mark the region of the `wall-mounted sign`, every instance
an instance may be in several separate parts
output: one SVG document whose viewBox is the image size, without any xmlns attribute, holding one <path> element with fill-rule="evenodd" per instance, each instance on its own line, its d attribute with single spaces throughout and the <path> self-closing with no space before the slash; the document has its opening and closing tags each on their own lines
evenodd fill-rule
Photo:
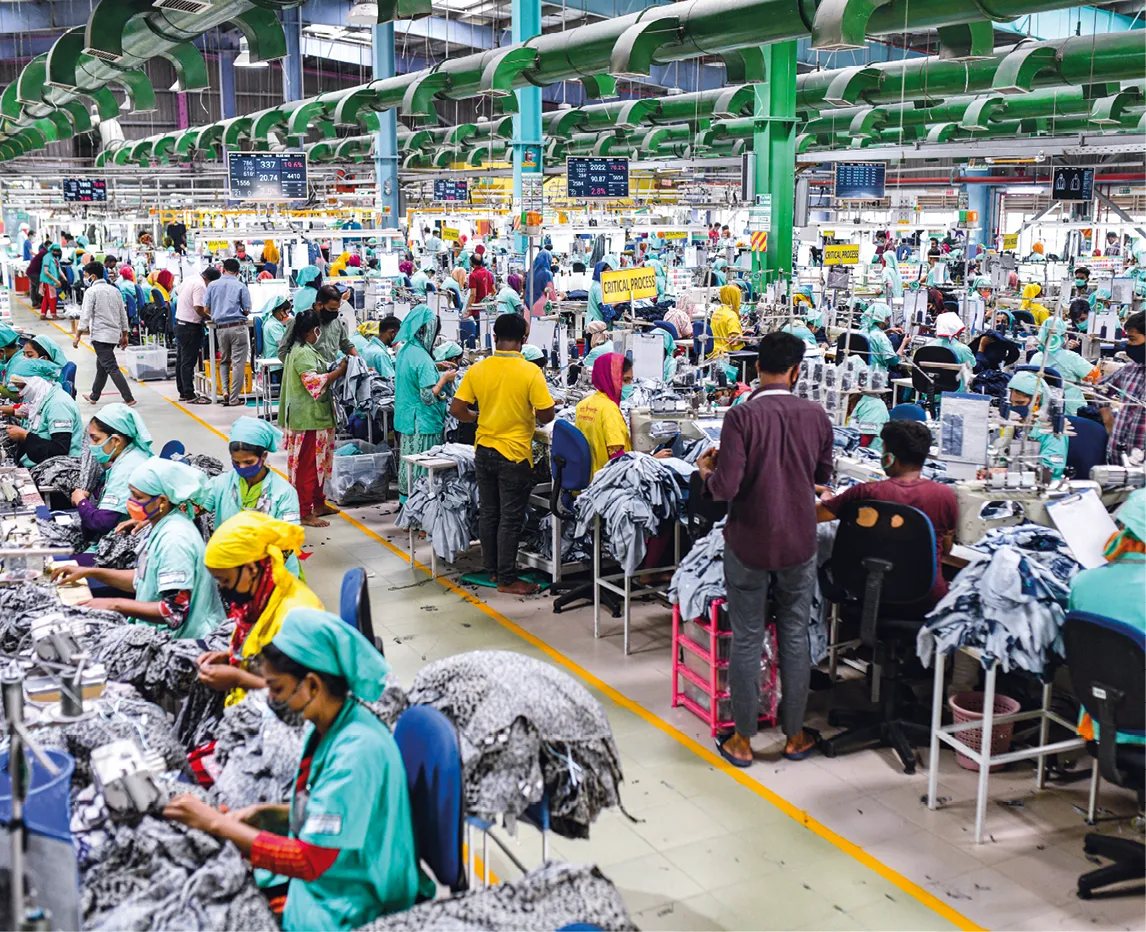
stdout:
<svg viewBox="0 0 1146 932">
<path fill-rule="evenodd" d="M 299 201 L 307 199 L 308 194 L 306 154 L 302 152 L 274 153 L 247 153 L 227 152 L 228 195 L 231 199 L 247 201 Z"/>
<path fill-rule="evenodd" d="M 589 199 L 606 199 L 627 198 L 629 194 L 629 160 L 625 158 L 608 158 L 568 157 L 567 162 L 567 193 L 570 198 Z"/>
</svg>

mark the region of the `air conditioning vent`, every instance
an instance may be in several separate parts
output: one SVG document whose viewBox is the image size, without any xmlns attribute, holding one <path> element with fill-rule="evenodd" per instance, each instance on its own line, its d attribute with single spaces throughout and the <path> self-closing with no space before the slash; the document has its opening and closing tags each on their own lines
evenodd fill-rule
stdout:
<svg viewBox="0 0 1146 932">
<path fill-rule="evenodd" d="M 113 64 L 117 64 L 121 62 L 123 56 L 110 53 L 102 49 L 94 48 L 83 48 L 83 53 L 106 63 Z"/>
<path fill-rule="evenodd" d="M 210 0 L 155 0 L 153 6 L 159 9 L 163 9 L 192 14 L 197 14 L 209 11 L 212 7 Z"/>
</svg>

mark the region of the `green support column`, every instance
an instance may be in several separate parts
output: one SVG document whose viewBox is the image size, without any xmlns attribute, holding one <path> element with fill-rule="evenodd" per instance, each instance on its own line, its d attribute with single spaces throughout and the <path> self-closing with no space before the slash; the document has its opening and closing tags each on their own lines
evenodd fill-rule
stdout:
<svg viewBox="0 0 1146 932">
<path fill-rule="evenodd" d="M 764 285 L 782 277 L 790 280 L 792 272 L 792 230 L 794 206 L 797 44 L 794 40 L 761 47 L 766 67 L 765 82 L 754 85 L 755 92 L 753 148 L 755 155 L 755 193 L 771 196 L 771 220 L 766 253 L 753 253 L 753 275 Z"/>
</svg>

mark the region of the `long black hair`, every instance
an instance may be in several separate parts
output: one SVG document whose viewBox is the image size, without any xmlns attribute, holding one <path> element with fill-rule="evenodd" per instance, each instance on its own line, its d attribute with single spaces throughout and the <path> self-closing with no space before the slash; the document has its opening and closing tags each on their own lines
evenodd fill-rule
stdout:
<svg viewBox="0 0 1146 932">
<path fill-rule="evenodd" d="M 290 336 L 289 349 L 305 342 L 306 335 L 320 327 L 320 319 L 318 313 L 312 308 L 308 308 L 295 315 L 293 329 Z"/>
</svg>

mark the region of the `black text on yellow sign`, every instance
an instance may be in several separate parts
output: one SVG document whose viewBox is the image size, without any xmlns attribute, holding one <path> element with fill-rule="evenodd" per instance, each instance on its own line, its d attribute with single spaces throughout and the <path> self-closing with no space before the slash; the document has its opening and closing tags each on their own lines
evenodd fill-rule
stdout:
<svg viewBox="0 0 1146 932">
<path fill-rule="evenodd" d="M 651 268 L 636 268 L 616 271 L 603 271 L 601 278 L 603 300 L 606 305 L 633 299 L 655 298 L 657 294 L 655 269 Z"/>
<path fill-rule="evenodd" d="M 859 245 L 829 245 L 824 248 L 824 265 L 858 264 L 860 249 Z"/>
</svg>

